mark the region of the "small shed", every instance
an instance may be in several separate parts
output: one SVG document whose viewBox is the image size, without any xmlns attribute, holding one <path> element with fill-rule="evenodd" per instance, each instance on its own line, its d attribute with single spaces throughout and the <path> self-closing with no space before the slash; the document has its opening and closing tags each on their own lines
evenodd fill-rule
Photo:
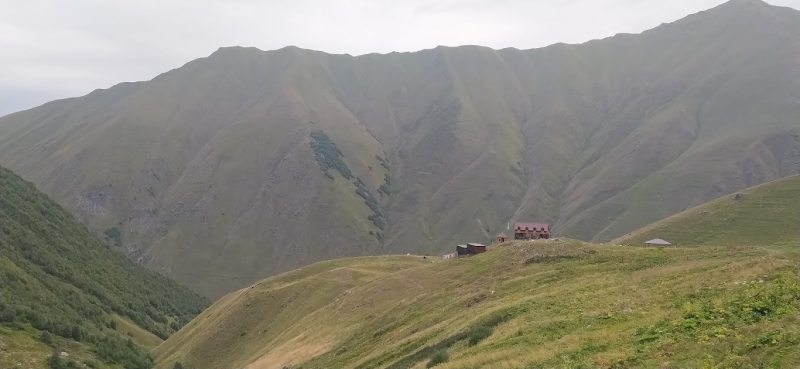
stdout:
<svg viewBox="0 0 800 369">
<path fill-rule="evenodd" d="M 669 246 L 672 244 L 662 239 L 660 239 L 656 238 L 658 239 L 653 239 L 645 242 L 646 245 L 649 246 Z"/>
<path fill-rule="evenodd" d="M 496 236 L 496 242 L 499 243 L 503 243 L 508 241 L 509 237 L 504 233 L 501 233 Z"/>
<path fill-rule="evenodd" d="M 457 245 L 456 249 L 456 253 L 458 257 L 467 256 L 471 256 L 479 254 L 486 252 L 486 246 L 478 243 L 469 243 L 465 245 Z"/>
<path fill-rule="evenodd" d="M 486 252 L 487 248 L 487 246 L 479 243 L 468 243 L 467 245 L 467 249 L 474 254 L 478 254 Z"/>
</svg>

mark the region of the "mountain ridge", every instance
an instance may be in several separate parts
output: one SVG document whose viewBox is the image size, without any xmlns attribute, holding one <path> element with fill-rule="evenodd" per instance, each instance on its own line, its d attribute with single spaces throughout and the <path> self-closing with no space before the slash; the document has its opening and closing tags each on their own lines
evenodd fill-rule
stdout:
<svg viewBox="0 0 800 369">
<path fill-rule="evenodd" d="M 339 55 L 288 47 L 273 51 L 236 47 L 222 49 L 144 82 L 126 84 L 0 118 L 0 161 L 35 183 L 99 232 L 121 221 L 125 246 L 131 256 L 214 298 L 272 274 L 322 259 L 393 252 L 439 253 L 447 243 L 485 241 L 515 219 L 550 221 L 556 234 L 605 242 L 646 224 L 739 189 L 797 173 L 800 167 L 800 110 L 793 98 L 800 101 L 800 39 L 800 12 L 740 0 L 637 35 L 619 35 L 578 45 L 559 44 L 531 50 L 442 47 L 411 53 Z M 313 133 L 320 130 L 335 150 L 325 153 Z"/>
</svg>

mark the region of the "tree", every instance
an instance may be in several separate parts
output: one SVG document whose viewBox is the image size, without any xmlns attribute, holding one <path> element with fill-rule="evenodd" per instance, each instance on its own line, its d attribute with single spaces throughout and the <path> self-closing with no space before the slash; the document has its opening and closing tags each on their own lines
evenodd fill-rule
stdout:
<svg viewBox="0 0 800 369">
<path fill-rule="evenodd" d="M 61 369 L 65 367 L 65 365 L 60 356 L 60 354 L 57 350 L 52 353 L 52 354 L 48 360 L 48 364 L 50 369 Z"/>
<path fill-rule="evenodd" d="M 80 327 L 76 325 L 72 325 L 71 332 L 70 336 L 76 341 L 81 341 L 83 337 Z"/>
<path fill-rule="evenodd" d="M 40 333 L 39 339 L 41 342 L 46 344 L 52 346 L 54 342 L 53 339 L 52 335 L 48 332 L 46 331 L 42 331 L 41 335 Z"/>
</svg>

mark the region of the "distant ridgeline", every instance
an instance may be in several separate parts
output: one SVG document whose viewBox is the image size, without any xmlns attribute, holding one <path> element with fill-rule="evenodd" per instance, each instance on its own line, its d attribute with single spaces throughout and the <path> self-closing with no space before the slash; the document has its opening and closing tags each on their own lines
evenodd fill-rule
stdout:
<svg viewBox="0 0 800 369">
<path fill-rule="evenodd" d="M 81 347 L 99 363 L 89 359 L 84 364 L 100 367 L 108 366 L 130 368 L 152 368 L 153 362 L 147 351 L 116 330 L 118 322 L 133 322 L 147 335 L 166 339 L 209 305 L 208 300 L 168 279 L 130 261 L 93 236 L 88 230 L 57 204 L 41 193 L 30 183 L 23 180 L 8 169 L 0 167 L 0 325 L 4 338 L 0 361 L 4 368 L 16 364 L 7 360 L 14 353 L 13 337 L 33 336 L 39 348 L 47 346 L 59 353 L 67 347 Z M 62 358 L 54 353 L 50 367 L 69 366 L 75 356 Z"/>
</svg>

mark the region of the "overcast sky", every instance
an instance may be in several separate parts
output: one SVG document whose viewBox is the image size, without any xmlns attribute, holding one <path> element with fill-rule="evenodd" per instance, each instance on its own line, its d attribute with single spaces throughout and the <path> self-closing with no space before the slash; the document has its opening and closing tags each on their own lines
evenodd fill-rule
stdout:
<svg viewBox="0 0 800 369">
<path fill-rule="evenodd" d="M 469 44 L 496 48 L 513 47 L 523 49 L 542 47 L 556 42 L 579 43 L 620 33 L 636 33 L 721 4 L 725 0 L 263 0 L 0 0 L 0 116 L 33 107 L 54 99 L 84 95 L 98 88 L 107 88 L 119 82 L 147 80 L 196 58 L 207 56 L 221 46 L 253 46 L 267 51 L 291 45 L 333 53 L 363 54 L 421 50 L 441 45 L 453 46 Z M 800 0 L 768 0 L 773 4 L 800 8 Z"/>
</svg>

